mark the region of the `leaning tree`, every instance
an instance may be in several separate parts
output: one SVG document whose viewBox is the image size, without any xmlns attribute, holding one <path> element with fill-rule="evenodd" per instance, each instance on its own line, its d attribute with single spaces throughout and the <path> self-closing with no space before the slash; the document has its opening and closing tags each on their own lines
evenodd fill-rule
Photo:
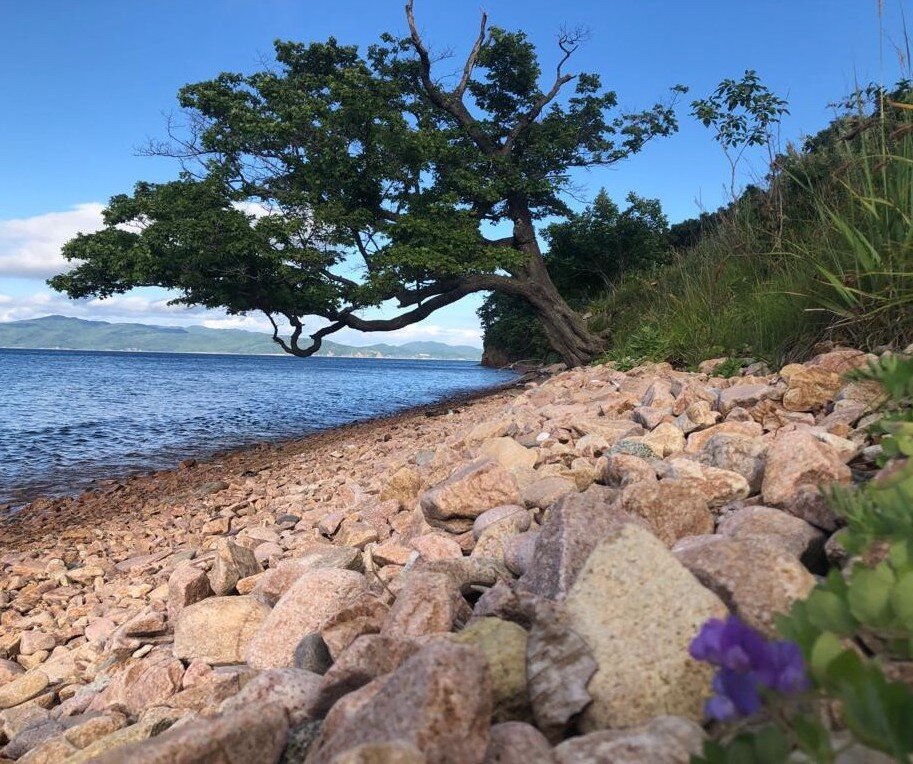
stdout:
<svg viewBox="0 0 913 764">
<path fill-rule="evenodd" d="M 144 285 L 178 290 L 177 302 L 243 313 L 260 310 L 272 321 L 274 340 L 287 352 L 303 357 L 318 351 L 323 337 L 347 327 L 363 331 L 394 330 L 414 323 L 473 292 L 492 291 L 520 297 L 532 306 L 553 349 L 570 365 L 585 363 L 601 350 L 601 340 L 563 299 L 549 277 L 536 236 L 537 221 L 567 215 L 572 169 L 609 165 L 638 152 L 651 137 L 672 134 L 677 127 L 672 100 L 632 114 L 618 109 L 615 93 L 602 89 L 598 75 L 566 73 L 565 66 L 583 39 L 580 33 L 561 33 L 554 80 L 540 87 L 541 72 L 535 49 L 524 34 L 488 26 L 486 14 L 463 67 L 444 80 L 434 74 L 444 56 L 434 56 L 421 37 L 410 0 L 405 8 L 410 34 L 402 40 L 386 34 L 364 54 L 331 38 L 323 43 L 276 42 L 276 67 L 247 76 L 229 73 L 180 89 L 179 102 L 187 119 L 179 126 L 169 123 L 169 139 L 150 146 L 149 152 L 181 159 L 181 174 L 173 183 L 137 183 L 132 194 L 112 197 L 99 232 L 75 236 L 62 251 L 76 266 L 49 283 L 72 297 L 107 296 Z M 399 313 L 389 318 L 365 318 L 360 312 L 393 301 Z M 309 334 L 304 328 L 305 317 L 320 317 L 325 325 Z"/>
</svg>

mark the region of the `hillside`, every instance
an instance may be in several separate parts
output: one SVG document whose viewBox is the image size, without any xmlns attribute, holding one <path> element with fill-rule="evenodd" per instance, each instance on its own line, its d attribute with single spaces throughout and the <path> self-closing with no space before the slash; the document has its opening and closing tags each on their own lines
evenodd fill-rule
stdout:
<svg viewBox="0 0 913 764">
<path fill-rule="evenodd" d="M 29 348 L 191 353 L 282 354 L 268 334 L 234 329 L 212 329 L 200 326 L 174 327 L 86 320 L 56 315 L 35 319 L 0 323 L 0 348 L 25 349 Z M 325 341 L 317 356 L 450 360 L 480 360 L 481 350 L 471 346 L 455 346 L 437 342 L 412 342 L 401 345 L 380 344 L 358 347 Z"/>
</svg>

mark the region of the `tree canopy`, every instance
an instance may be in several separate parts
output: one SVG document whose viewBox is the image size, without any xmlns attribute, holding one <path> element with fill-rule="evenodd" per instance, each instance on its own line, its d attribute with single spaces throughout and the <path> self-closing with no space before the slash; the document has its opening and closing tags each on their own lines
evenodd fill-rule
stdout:
<svg viewBox="0 0 913 764">
<path fill-rule="evenodd" d="M 477 36 L 459 74 L 443 81 L 434 74 L 439 61 L 420 36 L 411 1 L 405 6 L 410 35 L 400 38 L 387 34 L 364 52 L 333 39 L 318 43 L 276 42 L 276 66 L 248 76 L 229 73 L 182 88 L 177 96 L 187 124 L 169 124 L 169 139 L 150 146 L 151 153 L 179 158 L 182 169 L 176 181 L 136 184 L 132 194 L 114 196 L 105 211 L 103 230 L 75 237 L 62 252 L 76 267 L 49 282 L 72 297 L 108 296 L 140 286 L 158 286 L 179 291 L 179 302 L 241 313 L 261 310 L 274 324 L 274 339 L 291 354 L 310 355 L 325 336 L 346 327 L 367 331 L 397 330 L 474 291 L 495 291 L 529 301 L 555 351 L 570 364 L 583 363 L 600 349 L 599 339 L 563 300 L 548 276 L 536 236 L 537 221 L 567 215 L 573 169 L 609 165 L 640 151 L 648 140 L 677 130 L 673 99 L 636 112 L 619 109 L 616 93 L 602 87 L 599 75 L 564 71 L 583 35 L 567 32 L 560 34 L 554 76 L 544 76 L 535 48 L 524 33 L 489 26 L 483 13 Z M 394 300 L 400 313 L 388 319 L 365 319 L 360 310 Z M 303 323 L 308 316 L 322 317 L 327 325 L 307 334 Z M 290 335 L 279 332 L 287 321 Z"/>
</svg>

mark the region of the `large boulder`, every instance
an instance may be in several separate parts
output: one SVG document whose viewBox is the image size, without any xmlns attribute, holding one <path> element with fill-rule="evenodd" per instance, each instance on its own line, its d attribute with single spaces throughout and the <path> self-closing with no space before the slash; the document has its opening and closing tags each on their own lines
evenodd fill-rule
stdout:
<svg viewBox="0 0 913 764">
<path fill-rule="evenodd" d="M 519 581 L 522 589 L 550 599 L 564 596 L 573 584 L 581 567 L 600 540 L 621 524 L 640 521 L 619 510 L 616 503 L 617 491 L 600 486 L 594 486 L 580 494 L 570 494 L 558 502 L 549 512 L 536 539 L 530 564 Z"/>
<path fill-rule="evenodd" d="M 428 645 L 406 661 L 384 681 L 371 685 L 347 696 L 331 710 L 325 722 L 323 734 L 308 759 L 309 764 L 330 764 L 339 755 L 360 745 L 403 741 L 412 744 L 430 761 L 446 764 L 482 764 L 488 743 L 492 707 L 490 683 L 486 658 L 475 648 L 444 641 Z"/>
<path fill-rule="evenodd" d="M 494 460 L 485 459 L 468 463 L 459 468 L 445 481 L 423 492 L 420 497 L 420 503 L 425 519 L 430 525 L 456 533 L 462 533 L 471 529 L 475 518 L 490 508 L 507 504 L 521 504 L 522 500 L 515 477 Z"/>
<path fill-rule="evenodd" d="M 643 481 L 631 484 L 624 489 L 621 496 L 621 507 L 630 514 L 642 518 L 648 526 L 667 546 L 671 546 L 679 539 L 686 536 L 712 533 L 714 522 L 701 481 L 692 479 L 665 479 L 658 482 Z"/>
<path fill-rule="evenodd" d="M 850 483 L 851 471 L 832 447 L 818 439 L 810 431 L 796 430 L 777 435 L 770 443 L 767 453 L 767 459 L 761 492 L 764 504 L 781 507 L 795 515 L 825 530 L 835 530 L 836 518 L 819 490 L 821 486 L 833 483 Z"/>
<path fill-rule="evenodd" d="M 305 635 L 320 630 L 329 619 L 355 602 L 366 589 L 364 576 L 353 571 L 328 568 L 313 570 L 301 576 L 281 598 L 262 623 L 248 645 L 245 656 L 248 663 L 257 669 L 288 667 L 293 666 L 296 646 Z"/>
<path fill-rule="evenodd" d="M 211 597 L 186 607 L 181 611 L 175 624 L 173 650 L 175 657 L 184 660 L 201 660 L 211 664 L 237 663 L 243 661 L 248 644 L 270 612 L 269 607 L 250 596 Z"/>
<path fill-rule="evenodd" d="M 775 619 L 777 615 L 788 613 L 795 601 L 804 598 L 815 585 L 815 579 L 795 556 L 767 538 L 758 536 L 739 539 L 717 535 L 691 540 L 686 539 L 673 550 L 678 560 L 696 576 L 700 582 L 716 594 L 747 624 L 771 637 L 776 636 Z"/>
<path fill-rule="evenodd" d="M 586 687 L 594 701 L 582 712 L 580 726 L 584 732 L 643 724 L 658 715 L 671 714 L 698 721 L 702 718 L 704 700 L 710 695 L 711 667 L 693 660 L 688 652 L 690 643 L 707 619 L 725 617 L 727 609 L 717 596 L 701 585 L 650 532 L 633 525 L 624 525 L 602 541 L 591 554 L 565 600 L 570 626 L 585 641 L 599 667 Z"/>
</svg>

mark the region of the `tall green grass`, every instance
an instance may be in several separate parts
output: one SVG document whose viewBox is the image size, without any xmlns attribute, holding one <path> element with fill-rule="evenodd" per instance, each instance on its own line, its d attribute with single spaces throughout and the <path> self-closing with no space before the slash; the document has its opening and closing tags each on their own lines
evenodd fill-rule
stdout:
<svg viewBox="0 0 913 764">
<path fill-rule="evenodd" d="M 631 274 L 591 307 L 596 328 L 611 328 L 612 338 L 605 358 L 629 364 L 645 360 L 667 360 L 687 366 L 714 355 L 752 356 L 777 364 L 809 357 L 821 341 L 841 342 L 868 349 L 884 345 L 903 347 L 913 341 L 913 110 L 905 104 L 887 104 L 891 118 L 864 117 L 865 128 L 850 137 L 838 135 L 825 155 L 794 152 L 785 158 L 780 175 L 774 174 L 768 190 L 746 194 L 718 216 L 712 231 L 706 233 L 692 250 L 674 253 L 670 263 L 646 273 Z"/>
</svg>

